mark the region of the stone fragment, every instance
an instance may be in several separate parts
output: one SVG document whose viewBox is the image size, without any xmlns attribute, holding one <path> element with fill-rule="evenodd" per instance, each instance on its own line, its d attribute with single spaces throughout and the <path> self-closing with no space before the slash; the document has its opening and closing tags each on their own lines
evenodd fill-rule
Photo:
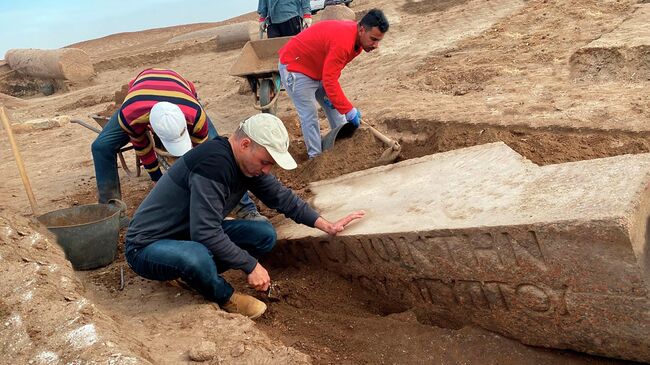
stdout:
<svg viewBox="0 0 650 365">
<path fill-rule="evenodd" d="M 216 356 L 217 348 L 215 343 L 210 341 L 202 341 L 193 347 L 189 351 L 189 356 L 191 360 L 200 362 L 212 360 Z"/>
<path fill-rule="evenodd" d="M 240 342 L 236 344 L 231 348 L 230 353 L 233 358 L 239 357 L 244 354 L 245 350 L 245 345 L 242 343 Z"/>
<path fill-rule="evenodd" d="M 328 6 L 320 12 L 320 20 L 346 20 L 355 21 L 355 12 L 351 9 L 343 5 L 334 5 L 332 6 Z"/>
<path fill-rule="evenodd" d="M 250 40 L 259 39 L 258 31 L 259 27 L 256 21 L 246 21 L 244 22 L 229 24 L 195 31 L 179 35 L 166 42 L 170 44 L 174 43 L 189 42 L 200 43 L 210 41 L 216 42 L 216 51 L 225 51 L 240 48 Z"/>
<path fill-rule="evenodd" d="M 66 115 L 49 118 L 39 118 L 19 123 L 12 124 L 11 128 L 14 133 L 19 134 L 45 130 L 56 128 L 63 126 L 69 123 L 71 118 Z"/>
<path fill-rule="evenodd" d="M 650 154 L 628 155 L 539 167 L 525 159 L 501 142 L 432 155 L 358 172 L 311 184 L 314 204 L 322 216 L 334 221 L 355 210 L 364 209 L 367 217 L 352 224 L 338 237 L 329 237 L 314 229 L 289 222 L 278 227 L 279 240 L 274 259 L 292 265 L 320 266 L 342 275 L 386 300 L 411 306 L 452 323 L 474 324 L 532 345 L 574 350 L 607 356 L 649 362 L 650 358 L 650 255 L 648 223 L 650 216 Z"/>
<path fill-rule="evenodd" d="M 94 69 L 89 55 L 81 49 L 73 48 L 62 48 L 49 50 L 41 49 L 11 49 L 6 52 L 5 59 L 11 68 L 24 75 L 40 78 L 76 81 L 86 81 L 94 76 Z"/>
</svg>

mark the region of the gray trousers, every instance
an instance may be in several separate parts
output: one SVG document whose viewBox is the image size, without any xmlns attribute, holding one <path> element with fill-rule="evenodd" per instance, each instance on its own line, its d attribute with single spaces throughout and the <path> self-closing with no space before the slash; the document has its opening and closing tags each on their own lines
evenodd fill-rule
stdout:
<svg viewBox="0 0 650 365">
<path fill-rule="evenodd" d="M 330 108 L 324 104 L 324 99 L 326 95 L 321 81 L 313 79 L 301 73 L 295 72 L 289 72 L 284 64 L 279 63 L 279 71 L 282 83 L 294 105 L 298 114 L 303 135 L 309 159 L 315 157 L 322 153 L 321 138 L 318 115 L 318 103 L 322 107 L 327 117 L 330 127 L 332 130 L 346 123 L 346 118 L 335 109 Z"/>
</svg>

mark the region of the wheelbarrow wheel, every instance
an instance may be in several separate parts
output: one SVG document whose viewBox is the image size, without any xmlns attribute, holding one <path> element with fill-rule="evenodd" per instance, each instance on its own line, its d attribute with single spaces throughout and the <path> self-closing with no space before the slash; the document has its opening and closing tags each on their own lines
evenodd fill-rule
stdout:
<svg viewBox="0 0 650 365">
<path fill-rule="evenodd" d="M 259 96 L 260 105 L 263 106 L 269 105 L 273 99 L 277 90 L 275 90 L 274 84 L 271 79 L 263 79 L 260 81 Z M 269 108 L 263 108 L 261 112 L 273 114 L 277 114 L 277 103 L 273 103 Z"/>
</svg>

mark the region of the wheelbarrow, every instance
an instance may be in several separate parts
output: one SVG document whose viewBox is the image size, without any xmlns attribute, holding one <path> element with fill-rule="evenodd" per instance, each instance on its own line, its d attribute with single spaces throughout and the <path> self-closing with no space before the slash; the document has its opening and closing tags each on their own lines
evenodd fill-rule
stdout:
<svg viewBox="0 0 650 365">
<path fill-rule="evenodd" d="M 266 113 L 277 114 L 277 99 L 279 95 L 281 87 L 281 83 L 278 68 L 278 52 L 292 37 L 280 37 L 248 41 L 242 49 L 239 56 L 233 65 L 230 70 L 230 75 L 245 78 L 248 82 L 254 95 L 254 108 Z"/>
</svg>

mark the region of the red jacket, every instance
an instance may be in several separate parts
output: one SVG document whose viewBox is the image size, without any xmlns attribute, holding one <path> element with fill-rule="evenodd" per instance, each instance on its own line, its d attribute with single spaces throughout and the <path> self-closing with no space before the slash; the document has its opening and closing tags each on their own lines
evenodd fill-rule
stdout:
<svg viewBox="0 0 650 365">
<path fill-rule="evenodd" d="M 301 73 L 315 80 L 321 80 L 325 91 L 333 106 L 342 114 L 349 112 L 353 107 L 343 92 L 338 80 L 342 70 L 348 63 L 361 53 L 362 47 L 355 48 L 357 33 L 357 23 L 350 21 L 329 20 L 316 23 L 292 38 L 279 52 L 281 63 L 287 66 L 288 71 Z"/>
</svg>

